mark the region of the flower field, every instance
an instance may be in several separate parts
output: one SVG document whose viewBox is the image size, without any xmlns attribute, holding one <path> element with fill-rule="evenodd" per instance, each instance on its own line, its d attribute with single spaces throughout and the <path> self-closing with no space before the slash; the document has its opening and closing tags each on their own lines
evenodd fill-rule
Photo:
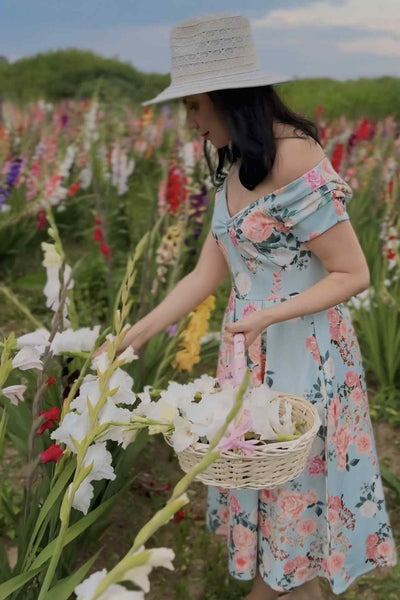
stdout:
<svg viewBox="0 0 400 600">
<path fill-rule="evenodd" d="M 235 393 L 219 392 L 223 400 L 210 423 L 221 324 L 232 283 L 226 280 L 215 295 L 210 295 L 181 321 L 169 322 L 168 314 L 137 352 L 130 345 L 118 356 L 116 350 L 129 328 L 158 306 L 178 282 L 193 270 L 209 230 L 216 184 L 203 153 L 203 146 L 185 127 L 185 111 L 164 107 L 157 113 L 150 108 L 136 109 L 100 101 L 96 94 L 88 100 L 38 101 L 21 106 L 3 101 L 0 115 L 0 600 L 191 599 L 242 599 L 251 583 L 235 581 L 227 575 L 225 540 L 216 539 L 204 529 L 206 489 L 194 476 L 217 458 L 219 448 L 232 447 L 233 435 L 226 435 L 237 414 L 248 401 L 249 414 L 254 414 L 254 431 L 265 439 L 294 435 L 295 430 L 288 411 L 282 424 L 271 404 L 271 424 L 256 431 L 257 411 L 246 394 L 249 372 Z M 350 120 L 344 115 L 331 121 L 317 106 L 314 121 L 318 124 L 321 143 L 336 170 L 355 192 L 349 205 L 350 218 L 369 264 L 371 283 L 367 290 L 347 301 L 356 328 L 368 381 L 369 400 L 387 503 L 399 549 L 400 548 L 400 125 L 391 114 L 382 120 Z M 347 599 L 394 600 L 400 597 L 400 566 L 387 573 L 379 568 L 360 578 L 343 597 Z M 184 449 L 200 435 L 210 443 L 209 452 L 195 469 L 185 475 L 180 469 L 175 452 Z M 107 340 L 108 350 L 97 356 L 93 354 Z M 165 443 L 164 434 L 172 435 L 174 449 Z M 334 597 L 324 580 L 325 597 Z"/>
</svg>

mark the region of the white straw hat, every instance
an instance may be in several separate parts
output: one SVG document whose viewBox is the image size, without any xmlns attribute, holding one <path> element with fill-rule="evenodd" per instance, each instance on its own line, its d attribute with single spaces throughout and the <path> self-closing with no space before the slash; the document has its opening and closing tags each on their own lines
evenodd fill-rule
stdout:
<svg viewBox="0 0 400 600">
<path fill-rule="evenodd" d="M 172 29 L 170 42 L 171 60 L 171 84 L 152 99 L 141 103 L 145 106 L 177 98 L 189 94 L 193 94 L 222 89 L 252 87 L 295 81 L 294 77 L 260 70 L 249 20 L 240 14 L 217 13 L 209 15 L 201 15 L 181 22 Z"/>
</svg>

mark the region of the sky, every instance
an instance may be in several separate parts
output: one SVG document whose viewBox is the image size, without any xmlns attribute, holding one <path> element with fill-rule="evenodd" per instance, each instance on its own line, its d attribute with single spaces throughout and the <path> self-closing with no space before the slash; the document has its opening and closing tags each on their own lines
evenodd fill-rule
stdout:
<svg viewBox="0 0 400 600">
<path fill-rule="evenodd" d="M 400 0 L 246 0 L 219 0 L 217 7 L 214 0 L 0 0 L 0 53 L 10 62 L 42 52 L 73 47 L 92 51 L 102 56 L 121 60 L 144 72 L 167 73 L 171 71 L 170 52 L 170 32 L 178 22 L 200 15 L 216 13 L 241 14 L 249 19 L 261 69 L 299 78 L 328 77 L 339 80 L 356 79 L 360 77 L 400 76 Z"/>
</svg>

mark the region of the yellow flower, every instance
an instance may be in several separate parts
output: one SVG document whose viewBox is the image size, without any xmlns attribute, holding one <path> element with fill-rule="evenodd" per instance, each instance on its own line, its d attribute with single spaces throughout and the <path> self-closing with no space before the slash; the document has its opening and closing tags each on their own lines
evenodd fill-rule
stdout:
<svg viewBox="0 0 400 600">
<path fill-rule="evenodd" d="M 182 350 L 178 351 L 174 359 L 171 364 L 180 371 L 185 370 L 190 371 L 200 360 L 200 351 L 201 349 L 200 340 L 206 332 L 208 328 L 208 323 L 211 311 L 215 306 L 215 296 L 211 295 L 195 308 L 195 310 L 189 313 L 190 320 L 188 326 L 180 335 Z"/>
</svg>

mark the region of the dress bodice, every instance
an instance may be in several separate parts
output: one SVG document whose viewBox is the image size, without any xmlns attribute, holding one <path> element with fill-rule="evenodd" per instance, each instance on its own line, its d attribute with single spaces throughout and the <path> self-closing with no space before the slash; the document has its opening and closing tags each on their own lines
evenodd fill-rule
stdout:
<svg viewBox="0 0 400 600">
<path fill-rule="evenodd" d="M 212 233 L 228 263 L 234 292 L 238 299 L 259 300 L 270 302 L 282 301 L 307 289 L 328 273 L 316 255 L 307 248 L 306 242 L 315 238 L 337 223 L 350 218 L 346 209 L 354 191 L 334 169 L 326 155 L 315 167 L 288 184 L 252 202 L 233 216 L 229 215 L 226 197 L 226 178 L 216 192 L 211 227 Z"/>
</svg>

